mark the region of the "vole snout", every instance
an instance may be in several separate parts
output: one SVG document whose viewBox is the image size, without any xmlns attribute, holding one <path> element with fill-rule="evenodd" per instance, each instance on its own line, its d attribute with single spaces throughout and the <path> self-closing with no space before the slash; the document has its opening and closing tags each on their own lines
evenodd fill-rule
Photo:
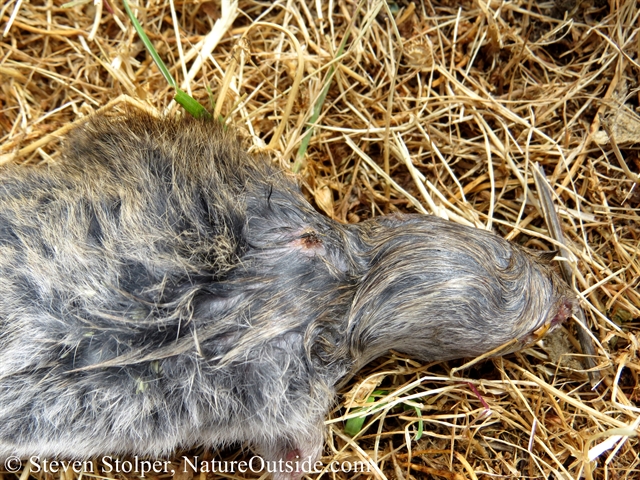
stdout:
<svg viewBox="0 0 640 480">
<path fill-rule="evenodd" d="M 523 249 L 488 232 L 462 226 L 430 216 L 406 215 L 403 222 L 398 216 L 392 222 L 373 220 L 359 225 L 362 240 L 370 250 L 370 264 L 356 293 L 349 319 L 352 348 L 356 357 L 362 354 L 362 362 L 366 363 L 390 348 L 426 361 L 443 360 L 481 355 L 513 340 L 518 340 L 511 352 L 535 339 L 534 333 L 544 325 L 555 326 L 570 316 L 576 300 L 562 280 L 553 273 L 550 268 Z"/>
</svg>

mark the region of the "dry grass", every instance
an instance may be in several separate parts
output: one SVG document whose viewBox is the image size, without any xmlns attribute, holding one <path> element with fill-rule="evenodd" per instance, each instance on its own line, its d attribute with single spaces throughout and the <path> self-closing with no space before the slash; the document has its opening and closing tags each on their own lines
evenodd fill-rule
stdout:
<svg viewBox="0 0 640 480">
<path fill-rule="evenodd" d="M 174 2 L 149 0 L 136 14 L 176 78 L 208 107 L 214 98 L 217 112 L 253 139 L 254 150 L 268 151 L 287 168 L 301 168 L 301 179 L 310 198 L 323 212 L 344 223 L 395 211 L 424 212 L 492 230 L 513 241 L 537 248 L 552 249 L 532 173 L 535 162 L 543 167 L 551 184 L 586 316 L 597 345 L 596 368 L 603 378 L 593 389 L 583 367 L 575 322 L 545 343 L 512 356 L 485 361 L 449 375 L 460 363 L 420 365 L 394 354 L 370 366 L 347 386 L 329 422 L 330 431 L 324 460 L 372 460 L 377 467 L 370 474 L 322 474 L 312 478 L 412 478 L 487 479 L 493 478 L 596 479 L 640 478 L 637 433 L 640 422 L 638 341 L 640 256 L 640 161 L 633 143 L 639 135 L 640 9 L 635 0 L 473 1 L 434 0 L 414 3 L 377 1 L 241 1 L 221 7 L 215 2 Z M 13 0 L 2 6 L 0 56 L 0 162 L 56 162 L 60 135 L 81 118 L 101 108 L 118 110 L 131 103 L 160 111 L 176 111 L 171 92 L 134 33 L 120 4 L 85 1 L 69 8 L 54 0 L 39 5 Z M 363 432 L 353 439 L 343 433 L 343 417 L 378 390 Z M 331 82 L 305 156 L 296 157 L 316 102 L 327 82 Z M 247 454 L 215 451 L 217 459 Z M 341 41 L 348 35 L 343 56 L 336 57 Z M 221 475 L 215 478 L 243 478 L 243 474 Z"/>
</svg>

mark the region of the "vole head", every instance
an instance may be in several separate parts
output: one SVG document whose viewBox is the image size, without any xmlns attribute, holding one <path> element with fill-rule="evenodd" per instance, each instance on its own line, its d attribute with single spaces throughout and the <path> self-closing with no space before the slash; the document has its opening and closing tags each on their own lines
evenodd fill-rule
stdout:
<svg viewBox="0 0 640 480">
<path fill-rule="evenodd" d="M 542 261 L 525 250 L 486 231 L 465 227 L 433 217 L 416 215 L 380 218 L 360 225 L 360 237 L 367 252 L 369 266 L 356 292 L 348 321 L 348 331 L 351 351 L 359 366 L 393 349 L 425 361 L 444 360 L 482 355 L 508 343 L 501 354 L 522 348 L 571 315 L 576 300 L 568 288 Z"/>
</svg>

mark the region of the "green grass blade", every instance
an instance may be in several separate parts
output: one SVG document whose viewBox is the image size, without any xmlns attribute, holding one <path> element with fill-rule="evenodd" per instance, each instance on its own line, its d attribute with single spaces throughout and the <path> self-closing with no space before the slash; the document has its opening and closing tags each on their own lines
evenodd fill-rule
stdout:
<svg viewBox="0 0 640 480">
<path fill-rule="evenodd" d="M 308 147 L 313 131 L 313 126 L 319 117 L 323 105 L 329 90 L 335 71 L 335 66 L 332 65 L 325 80 L 325 85 L 314 106 L 312 115 L 309 120 L 309 126 L 302 140 L 296 156 L 296 160 L 292 169 L 293 173 L 298 173 L 302 166 L 304 156 Z M 361 9 L 363 2 L 361 1 L 357 8 L 350 25 L 345 34 L 337 50 L 335 58 L 338 59 L 344 52 L 347 42 L 350 37 L 356 15 Z"/>
<path fill-rule="evenodd" d="M 323 105 L 329 90 L 335 69 L 334 69 L 333 65 L 330 69 L 325 85 L 314 107 L 312 115 L 308 122 L 312 125 L 316 122 L 320 114 Z M 298 173 L 302 165 L 302 160 L 308 147 L 313 131 L 313 127 L 309 126 L 302 140 L 296 157 L 296 161 L 292 169 L 294 173 Z"/>
<path fill-rule="evenodd" d="M 177 83 L 164 63 L 158 54 L 155 48 L 131 10 L 128 0 L 122 0 L 126 11 L 138 35 L 141 39 L 146 49 L 152 57 L 158 68 L 168 83 L 176 92 L 174 96 L 175 101 L 183 107 L 189 114 L 198 119 L 202 118 L 211 119 L 211 114 L 196 100 L 185 92 L 178 88 Z"/>
<path fill-rule="evenodd" d="M 158 54 L 150 40 L 130 8 L 128 0 L 122 0 L 126 11 L 137 33 L 159 69 L 170 86 L 177 89 L 177 84 L 166 66 Z"/>
<path fill-rule="evenodd" d="M 203 118 L 208 120 L 212 118 L 212 115 L 197 101 L 192 97 L 185 92 L 176 87 L 176 93 L 174 97 L 177 103 L 181 105 L 190 115 L 197 119 Z"/>
<path fill-rule="evenodd" d="M 422 414 L 420 408 L 416 407 L 413 407 L 419 419 L 418 422 L 418 430 L 415 437 L 415 441 L 416 441 L 420 440 L 423 434 L 424 424 L 424 423 L 422 419 Z"/>
</svg>

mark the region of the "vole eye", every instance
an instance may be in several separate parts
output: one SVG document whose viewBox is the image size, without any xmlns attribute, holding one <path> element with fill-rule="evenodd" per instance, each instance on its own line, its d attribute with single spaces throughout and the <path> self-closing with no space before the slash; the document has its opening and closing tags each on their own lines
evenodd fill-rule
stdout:
<svg viewBox="0 0 640 480">
<path fill-rule="evenodd" d="M 314 230 L 306 229 L 298 237 L 289 244 L 297 248 L 298 250 L 306 256 L 326 255 L 326 249 L 324 243 L 319 234 Z"/>
<path fill-rule="evenodd" d="M 322 248 L 323 250 L 323 243 L 316 231 L 308 231 L 300 236 L 300 241 L 301 241 L 300 245 L 304 248 L 315 250 Z"/>
</svg>

